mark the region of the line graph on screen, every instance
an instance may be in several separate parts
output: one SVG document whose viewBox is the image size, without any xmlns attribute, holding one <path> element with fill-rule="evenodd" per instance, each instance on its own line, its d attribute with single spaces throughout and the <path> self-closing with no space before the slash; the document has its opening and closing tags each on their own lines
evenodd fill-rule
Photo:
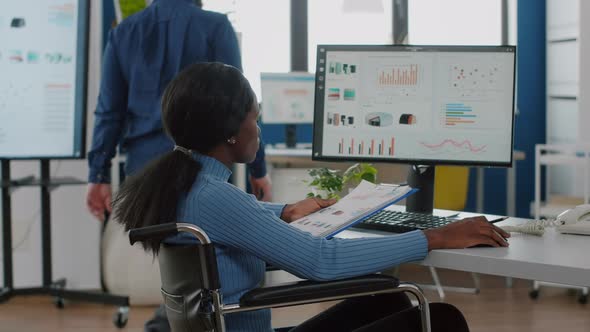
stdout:
<svg viewBox="0 0 590 332">
<path fill-rule="evenodd" d="M 469 140 L 444 139 L 442 141 L 434 143 L 430 143 L 422 141 L 420 142 L 420 146 L 424 148 L 425 152 L 435 155 L 444 153 L 445 154 L 449 153 L 454 154 L 481 154 L 486 152 L 487 145 L 478 145 L 473 143 Z"/>
</svg>

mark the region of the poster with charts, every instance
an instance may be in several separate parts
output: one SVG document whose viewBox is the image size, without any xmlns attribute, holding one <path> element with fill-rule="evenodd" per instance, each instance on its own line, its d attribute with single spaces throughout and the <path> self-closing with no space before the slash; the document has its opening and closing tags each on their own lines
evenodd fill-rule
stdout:
<svg viewBox="0 0 590 332">
<path fill-rule="evenodd" d="M 354 190 L 340 200 L 335 204 L 292 222 L 290 225 L 302 230 L 308 232 L 314 236 L 329 238 L 341 231 L 362 220 L 368 216 L 380 210 L 405 198 L 416 191 L 408 186 L 404 186 L 388 184 L 374 184 L 367 181 L 363 180 Z"/>
<path fill-rule="evenodd" d="M 0 158 L 12 159 L 25 158 L 83 158 L 85 100 L 88 4 L 88 0 L 0 0 L 0 144 Z"/>
</svg>

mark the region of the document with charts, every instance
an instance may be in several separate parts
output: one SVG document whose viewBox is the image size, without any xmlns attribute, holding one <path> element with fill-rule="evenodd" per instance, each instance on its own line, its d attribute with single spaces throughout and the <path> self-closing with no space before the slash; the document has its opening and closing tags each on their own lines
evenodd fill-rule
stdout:
<svg viewBox="0 0 590 332">
<path fill-rule="evenodd" d="M 390 184 L 374 184 L 363 180 L 354 190 L 335 204 L 292 222 L 291 225 L 297 228 L 310 233 L 314 236 L 329 238 L 347 228 L 363 220 L 386 207 L 399 201 L 407 197 L 417 191 L 417 190 L 410 187 Z"/>
</svg>

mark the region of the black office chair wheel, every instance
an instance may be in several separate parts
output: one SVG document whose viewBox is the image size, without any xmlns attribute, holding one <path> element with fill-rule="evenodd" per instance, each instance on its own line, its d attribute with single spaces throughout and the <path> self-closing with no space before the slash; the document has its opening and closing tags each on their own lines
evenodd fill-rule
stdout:
<svg viewBox="0 0 590 332">
<path fill-rule="evenodd" d="M 120 307 L 117 312 L 113 315 L 113 324 L 118 328 L 124 328 L 126 325 L 128 321 L 128 314 L 129 308 L 127 307 Z"/>
<path fill-rule="evenodd" d="M 580 294 L 578 298 L 578 302 L 581 304 L 587 304 L 588 300 L 588 295 L 582 294 Z"/>
<path fill-rule="evenodd" d="M 63 309 L 65 306 L 65 300 L 63 298 L 59 297 L 55 297 L 54 300 L 54 305 L 59 309 Z"/>
<path fill-rule="evenodd" d="M 536 300 L 539 296 L 539 291 L 537 290 L 533 290 L 529 292 L 529 296 L 531 299 Z"/>
</svg>

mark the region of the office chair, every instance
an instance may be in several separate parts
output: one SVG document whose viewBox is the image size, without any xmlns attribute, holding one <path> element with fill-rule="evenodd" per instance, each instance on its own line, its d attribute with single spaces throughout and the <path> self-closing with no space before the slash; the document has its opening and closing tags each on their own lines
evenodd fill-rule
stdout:
<svg viewBox="0 0 590 332">
<path fill-rule="evenodd" d="M 276 286 L 253 289 L 242 296 L 238 304 L 223 304 L 214 245 L 204 231 L 195 225 L 186 223 L 170 223 L 133 229 L 129 233 L 129 238 L 132 245 L 136 242 L 151 239 L 161 240 L 185 231 L 195 236 L 201 243 L 180 246 L 161 243 L 158 256 L 162 285 L 161 289 L 170 325 L 174 332 L 214 331 L 219 332 L 225 331 L 224 314 L 270 308 L 291 306 L 337 300 L 363 296 L 397 292 L 408 292 L 416 297 L 421 314 L 422 332 L 430 331 L 430 318 L 428 302 L 419 288 L 413 284 L 401 283 L 394 277 L 377 274 L 341 280 L 322 282 L 304 281 Z"/>
</svg>

